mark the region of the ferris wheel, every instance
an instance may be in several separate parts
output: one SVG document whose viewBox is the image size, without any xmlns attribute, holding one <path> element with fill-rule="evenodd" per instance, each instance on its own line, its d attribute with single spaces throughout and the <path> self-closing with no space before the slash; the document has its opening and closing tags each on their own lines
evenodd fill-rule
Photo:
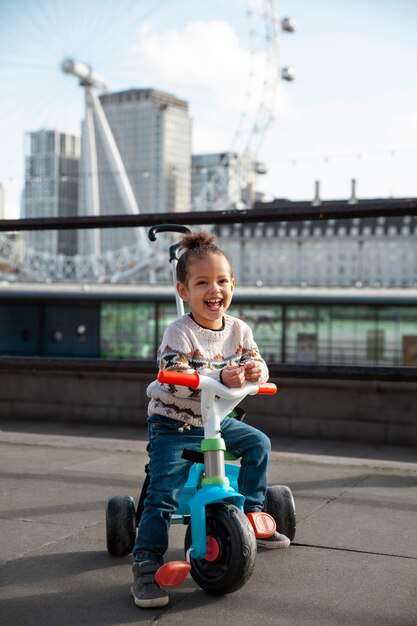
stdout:
<svg viewBox="0 0 417 626">
<path fill-rule="evenodd" d="M 262 170 L 262 165 L 256 160 L 259 150 L 273 120 L 277 89 L 281 80 L 291 81 L 295 77 L 292 69 L 279 66 L 279 45 L 281 32 L 295 32 L 295 21 L 291 18 L 279 19 L 274 0 L 246 0 L 235 5 L 245 15 L 246 35 L 240 34 L 241 39 L 245 41 L 246 81 L 239 114 L 234 116 L 234 128 L 228 139 L 227 148 L 221 149 L 222 156 L 210 171 L 203 172 L 205 178 L 193 200 L 191 210 L 212 210 L 228 208 L 225 204 L 225 190 L 231 166 L 231 158 L 235 158 L 234 177 L 242 189 L 251 173 Z M 22 277 L 30 280 L 73 281 L 83 282 L 102 281 L 119 282 L 134 276 L 149 280 L 150 272 L 163 265 L 157 244 L 152 250 L 152 258 L 142 229 L 135 229 L 136 235 L 132 243 L 113 250 L 102 252 L 96 236 L 92 235 L 89 253 L 75 255 L 55 254 L 26 246 L 20 240 L 0 235 L 0 273 L 8 278 Z M 81 107 L 82 99 L 74 83 L 72 98 L 78 93 L 77 109 L 79 120 L 84 119 L 84 134 L 90 137 L 90 147 L 96 143 L 91 138 L 94 126 L 99 129 L 101 143 L 104 147 L 115 173 L 114 184 L 118 186 L 124 212 L 136 214 L 140 211 L 121 157 L 96 92 L 107 88 L 107 81 L 96 74 L 96 70 L 106 75 L 106 63 L 94 68 L 75 57 L 77 45 L 76 40 L 72 49 L 74 57 L 64 56 L 59 59 L 61 68 L 66 75 L 71 74 L 77 77 L 85 91 L 83 111 Z M 94 151 L 92 148 L 82 164 L 86 180 L 93 181 L 91 174 L 95 162 Z M 101 213 L 96 201 L 97 191 L 91 184 L 86 194 L 90 199 L 89 214 Z M 140 15 L 144 19 L 161 16 L 161 6 L 149 3 L 147 13 Z M 44 15 L 38 19 L 44 30 L 53 22 L 52 16 Z M 103 37 L 111 34 L 103 28 Z M 53 19 L 59 20 L 58 13 Z"/>
</svg>

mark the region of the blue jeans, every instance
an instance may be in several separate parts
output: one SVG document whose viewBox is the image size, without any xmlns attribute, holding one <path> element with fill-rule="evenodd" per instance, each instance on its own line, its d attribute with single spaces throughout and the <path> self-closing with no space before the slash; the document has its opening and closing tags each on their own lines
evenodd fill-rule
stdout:
<svg viewBox="0 0 417 626">
<path fill-rule="evenodd" d="M 182 432 L 178 430 L 180 423 L 175 420 L 158 415 L 153 415 L 148 418 L 149 444 L 148 448 L 150 481 L 138 530 L 138 534 L 133 550 L 135 561 L 153 560 L 159 564 L 163 564 L 163 557 L 168 547 L 168 538 L 171 516 L 177 509 L 181 491 L 187 480 L 191 462 L 180 457 L 184 448 L 199 451 L 204 434 L 203 428 L 192 428 Z M 262 511 L 267 487 L 267 473 L 271 446 L 269 438 L 263 433 L 249 425 L 232 418 L 226 418 L 221 422 L 222 435 L 228 451 L 241 458 L 241 467 L 238 479 L 239 492 L 245 496 L 244 512 Z"/>
</svg>

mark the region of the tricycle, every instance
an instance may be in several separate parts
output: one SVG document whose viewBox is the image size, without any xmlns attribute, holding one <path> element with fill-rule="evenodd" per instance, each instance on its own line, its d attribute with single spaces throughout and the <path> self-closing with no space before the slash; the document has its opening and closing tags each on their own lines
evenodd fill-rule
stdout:
<svg viewBox="0 0 417 626">
<path fill-rule="evenodd" d="M 200 587 L 210 594 L 221 595 L 235 591 L 244 585 L 253 572 L 257 551 L 256 539 L 271 536 L 276 530 L 294 540 L 296 528 L 295 504 L 290 488 L 283 485 L 267 486 L 264 511 L 244 514 L 244 497 L 238 490 L 239 463 L 237 459 L 228 453 L 221 435 L 221 421 L 227 416 L 236 415 L 241 417 L 243 411 L 237 406 L 247 395 L 264 394 L 269 395 L 277 393 L 276 385 L 269 383 L 259 384 L 246 382 L 242 388 L 230 388 L 211 378 L 197 373 L 186 374 L 162 369 L 157 376 L 160 383 L 182 385 L 201 391 L 201 409 L 204 433 L 200 452 L 185 449 L 182 456 L 192 462 L 187 481 L 180 496 L 178 508 L 170 522 L 187 525 L 184 544 L 185 559 L 167 562 L 158 569 L 154 580 L 162 586 L 174 586 L 182 583 L 189 573 Z M 132 496 L 111 496 L 106 503 L 106 528 L 107 550 L 112 556 L 126 556 L 132 551 L 149 481 L 149 469 L 145 467 L 146 475 L 137 507 Z M 157 232 L 166 231 L 184 232 L 185 228 L 174 225 L 154 226 L 149 235 L 153 241 Z M 175 280 L 175 264 L 177 260 L 178 243 L 170 247 L 170 262 L 174 264 L 173 275 Z M 183 301 L 176 297 L 178 315 L 183 315 Z"/>
</svg>

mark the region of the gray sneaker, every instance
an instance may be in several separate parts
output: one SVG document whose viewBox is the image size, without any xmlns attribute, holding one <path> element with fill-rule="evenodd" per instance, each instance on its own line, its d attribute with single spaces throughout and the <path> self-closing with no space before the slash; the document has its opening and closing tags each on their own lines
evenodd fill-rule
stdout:
<svg viewBox="0 0 417 626">
<path fill-rule="evenodd" d="M 269 549 L 277 549 L 288 548 L 290 545 L 290 539 L 286 536 L 282 534 L 275 531 L 273 535 L 269 537 L 265 538 L 257 538 L 257 546 Z"/>
<path fill-rule="evenodd" d="M 134 577 L 134 581 L 131 590 L 134 600 L 136 606 L 143 608 L 152 608 L 166 606 L 170 600 L 165 590 L 160 587 L 155 581 L 155 574 L 160 565 L 153 561 L 148 560 L 138 563 L 134 563 L 132 569 Z"/>
</svg>

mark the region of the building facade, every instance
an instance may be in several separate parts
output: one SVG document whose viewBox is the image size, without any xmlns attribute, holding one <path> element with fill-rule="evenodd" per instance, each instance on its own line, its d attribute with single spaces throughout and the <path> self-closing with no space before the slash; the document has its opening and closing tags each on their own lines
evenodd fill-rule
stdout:
<svg viewBox="0 0 417 626">
<path fill-rule="evenodd" d="M 241 284 L 265 286 L 338 287 L 386 287 L 417 286 L 417 218 L 411 216 L 393 217 L 359 218 L 334 220 L 224 225 L 215 227 L 220 246 L 230 255 L 235 270 L 237 281 Z"/>
<path fill-rule="evenodd" d="M 80 154 L 80 136 L 57 130 L 40 130 L 26 133 L 25 171 L 25 182 L 22 206 L 23 217 L 29 218 L 50 217 L 67 217 L 76 216 L 78 211 L 78 181 Z M 38 251 L 53 254 L 75 255 L 77 251 L 77 234 L 73 231 L 29 231 L 24 235 L 25 245 Z"/>
<path fill-rule="evenodd" d="M 152 89 L 131 89 L 131 90 L 101 95 L 99 99 L 121 157 L 140 212 L 152 214 L 157 213 L 189 211 L 191 202 L 191 155 L 192 123 L 189 115 L 187 102 L 167 93 Z M 112 172 L 107 159 L 100 133 L 96 131 L 97 161 L 98 168 L 100 215 L 119 214 L 123 212 L 120 195 L 115 182 L 116 172 Z M 101 252 L 115 250 L 131 244 L 135 241 L 132 229 L 107 229 L 101 233 Z M 80 212 L 85 214 L 85 204 L 82 178 Z"/>
</svg>

